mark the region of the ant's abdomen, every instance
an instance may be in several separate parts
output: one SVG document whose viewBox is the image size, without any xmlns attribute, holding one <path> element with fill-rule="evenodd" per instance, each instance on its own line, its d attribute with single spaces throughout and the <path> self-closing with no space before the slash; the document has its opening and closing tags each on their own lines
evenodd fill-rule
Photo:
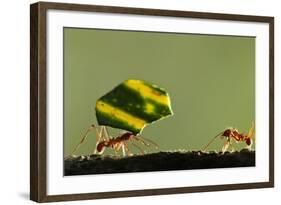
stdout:
<svg viewBox="0 0 281 205">
<path fill-rule="evenodd" d="M 252 142 L 250 138 L 247 138 L 246 143 L 247 145 L 251 145 Z"/>
</svg>

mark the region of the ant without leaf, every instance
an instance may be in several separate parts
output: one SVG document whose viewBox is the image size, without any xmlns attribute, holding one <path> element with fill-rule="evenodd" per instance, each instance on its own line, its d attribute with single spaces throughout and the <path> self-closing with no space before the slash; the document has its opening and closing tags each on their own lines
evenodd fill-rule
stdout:
<svg viewBox="0 0 281 205">
<path fill-rule="evenodd" d="M 82 137 L 81 141 L 80 141 L 72 152 L 71 155 L 73 155 L 78 149 L 85 140 L 87 137 L 90 131 L 94 129 L 96 133 L 97 139 L 95 147 L 94 154 L 99 153 L 97 154 L 101 154 L 104 152 L 105 148 L 110 148 L 114 150 L 116 156 L 120 150 L 121 148 L 122 150 L 123 156 L 132 155 L 133 155 L 129 148 L 128 144 L 129 140 L 133 146 L 139 150 L 142 155 L 145 153 L 143 149 L 138 145 L 133 142 L 133 140 L 134 140 L 148 147 L 152 144 L 153 145 L 154 145 L 156 149 L 158 149 L 158 145 L 154 142 L 153 141 L 140 136 L 137 136 L 130 132 L 125 132 L 116 137 L 113 137 L 109 136 L 106 126 L 101 126 L 100 131 L 93 123 L 87 130 L 85 134 Z"/>
<path fill-rule="evenodd" d="M 237 142 L 244 142 L 247 144 L 247 148 L 250 149 L 252 145 L 252 139 L 254 136 L 254 123 L 252 123 L 252 127 L 249 129 L 248 134 L 239 133 L 239 132 L 237 129 L 233 128 L 229 128 L 218 134 L 203 148 L 203 151 L 207 151 L 206 150 L 209 146 L 216 138 L 220 136 L 222 139 L 225 138 L 226 138 L 226 140 L 222 148 L 222 152 L 224 153 L 231 145 L 232 147 L 232 140 L 234 140 Z"/>
</svg>

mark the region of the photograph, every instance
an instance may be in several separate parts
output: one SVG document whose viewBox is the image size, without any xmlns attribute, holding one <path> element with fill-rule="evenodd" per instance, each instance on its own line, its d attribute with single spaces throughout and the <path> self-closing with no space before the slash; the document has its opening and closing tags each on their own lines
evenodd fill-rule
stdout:
<svg viewBox="0 0 281 205">
<path fill-rule="evenodd" d="M 119 173 L 219 168 L 244 167 L 255 166 L 255 46 L 256 38 L 252 36 L 213 35 L 169 32 L 158 32 L 68 27 L 63 27 L 63 127 L 64 149 L 64 176 L 75 175 Z"/>
<path fill-rule="evenodd" d="M 274 187 L 274 17 L 178 10 L 45 2 L 38 2 L 30 6 L 30 124 L 30 197 L 32 201 L 45 202 L 173 194 Z"/>
</svg>

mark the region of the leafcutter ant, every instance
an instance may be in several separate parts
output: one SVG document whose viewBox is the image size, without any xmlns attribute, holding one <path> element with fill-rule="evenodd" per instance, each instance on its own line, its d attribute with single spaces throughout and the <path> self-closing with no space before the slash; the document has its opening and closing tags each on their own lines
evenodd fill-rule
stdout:
<svg viewBox="0 0 281 205">
<path fill-rule="evenodd" d="M 217 137 L 221 137 L 223 139 L 227 138 L 222 148 L 222 152 L 224 153 L 231 145 L 232 147 L 232 140 L 234 140 L 237 142 L 244 142 L 247 144 L 247 148 L 250 149 L 253 143 L 254 131 L 254 123 L 252 123 L 252 125 L 247 134 L 239 133 L 239 131 L 237 129 L 233 128 L 229 128 L 221 132 L 214 137 L 203 149 L 203 151 L 207 151 L 206 150 L 210 145 L 210 144 L 214 142 L 214 141 Z"/>
<path fill-rule="evenodd" d="M 97 139 L 94 151 L 94 154 L 101 154 L 104 152 L 105 148 L 110 148 L 115 151 L 115 155 L 118 155 L 118 151 L 122 150 L 123 156 L 132 155 L 134 154 L 130 151 L 128 144 L 130 141 L 130 144 L 139 150 L 142 155 L 146 152 L 137 144 L 134 142 L 138 142 L 148 147 L 152 145 L 157 149 L 158 149 L 158 145 L 154 142 L 153 141 L 140 136 L 137 136 L 130 132 L 125 132 L 116 137 L 111 137 L 108 133 L 106 126 L 101 126 L 100 131 L 93 123 L 87 130 L 83 136 L 82 137 L 80 141 L 72 152 L 71 155 L 73 155 L 78 149 L 86 139 L 90 131 L 94 129 L 96 133 Z"/>
</svg>

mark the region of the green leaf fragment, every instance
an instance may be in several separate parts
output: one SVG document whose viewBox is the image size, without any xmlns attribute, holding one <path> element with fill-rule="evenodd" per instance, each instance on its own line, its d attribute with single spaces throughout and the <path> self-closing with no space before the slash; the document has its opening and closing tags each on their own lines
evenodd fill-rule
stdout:
<svg viewBox="0 0 281 205">
<path fill-rule="evenodd" d="M 164 89 L 157 86 L 144 81 L 131 79 L 127 80 L 120 84 L 111 91 L 105 95 L 100 98 L 96 103 L 96 115 L 99 125 L 104 125 L 129 131 L 136 135 L 140 133 L 146 125 L 169 116 L 173 114 L 171 107 L 170 98 L 168 94 Z"/>
</svg>

